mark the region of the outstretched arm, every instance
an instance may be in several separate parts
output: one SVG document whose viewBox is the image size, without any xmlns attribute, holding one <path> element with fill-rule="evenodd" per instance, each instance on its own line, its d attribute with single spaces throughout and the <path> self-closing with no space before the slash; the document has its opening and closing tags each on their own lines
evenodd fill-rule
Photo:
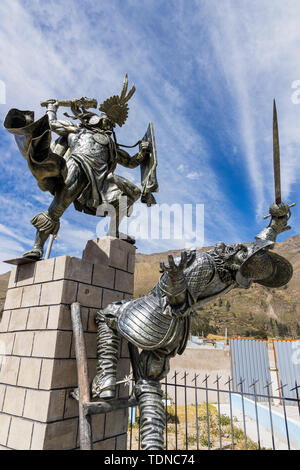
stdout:
<svg viewBox="0 0 300 470">
<path fill-rule="evenodd" d="M 78 132 L 78 127 L 76 126 L 72 123 L 68 121 L 58 120 L 57 119 L 56 113 L 57 113 L 58 106 L 57 102 L 51 103 L 53 102 L 49 102 L 47 105 L 47 110 L 46 112 L 48 116 L 50 128 L 51 130 L 61 136 L 65 136 L 69 134 L 69 133 L 73 133 Z"/>
<path fill-rule="evenodd" d="M 125 150 L 117 148 L 118 159 L 118 163 L 125 167 L 130 168 L 135 168 L 141 164 L 147 156 L 147 155 L 149 151 L 149 143 L 145 141 L 146 142 L 141 142 L 140 146 L 140 150 L 138 153 L 131 157 Z"/>
<path fill-rule="evenodd" d="M 261 231 L 255 238 L 258 239 L 273 241 L 275 244 L 277 235 L 283 232 L 292 229 L 287 223 L 291 215 L 290 207 L 283 202 L 279 204 L 275 204 L 275 203 L 270 206 L 270 210 L 271 220 L 268 226 Z"/>
</svg>

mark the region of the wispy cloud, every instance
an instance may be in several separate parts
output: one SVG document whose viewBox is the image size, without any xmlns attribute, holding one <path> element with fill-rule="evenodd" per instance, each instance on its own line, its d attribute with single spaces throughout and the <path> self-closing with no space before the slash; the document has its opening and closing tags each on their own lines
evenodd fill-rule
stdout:
<svg viewBox="0 0 300 470">
<path fill-rule="evenodd" d="M 194 171 L 189 173 L 185 176 L 189 179 L 192 180 L 197 180 L 203 175 L 200 172 Z"/>
<path fill-rule="evenodd" d="M 241 142 L 244 149 L 250 184 L 254 195 L 257 215 L 261 216 L 274 196 L 272 158 L 272 100 L 276 96 L 279 114 L 279 126 L 281 141 L 282 167 L 282 189 L 284 198 L 289 198 L 295 189 L 294 185 L 299 178 L 299 108 L 291 103 L 291 83 L 300 76 L 300 69 L 298 57 L 298 47 L 300 36 L 296 12 L 298 5 L 296 1 L 281 2 L 276 0 L 271 3 L 265 0 L 255 1 L 248 5 L 230 0 L 225 0 L 220 9 L 214 9 L 215 2 L 205 2 L 210 12 L 212 42 L 216 53 L 216 57 L 223 70 L 224 78 L 224 90 L 232 95 L 232 107 L 236 107 L 236 119 L 239 123 L 240 133 L 231 139 Z"/>
<path fill-rule="evenodd" d="M 41 2 L 37 0 L 3 0 L 0 5 L 1 26 L 0 37 L 0 54 L 5 63 L 0 77 L 6 84 L 8 104 L 0 106 L 1 118 L 12 107 L 35 110 L 37 117 L 43 114 L 38 102 L 51 97 L 66 98 L 85 96 L 96 97 L 100 102 L 120 90 L 124 73 L 128 72 L 130 82 L 135 82 L 137 91 L 130 103 L 130 113 L 126 125 L 117 131 L 119 142 L 132 144 L 142 137 L 150 120 L 154 122 L 159 161 L 158 172 L 160 191 L 157 202 L 205 204 L 205 237 L 207 242 L 248 240 L 261 225 L 254 215 L 261 216 L 273 198 L 271 115 L 273 94 L 278 98 L 280 132 L 282 155 L 282 176 L 284 197 L 298 200 L 295 189 L 299 176 L 298 168 L 300 135 L 296 124 L 300 109 L 290 102 L 290 83 L 300 77 L 298 61 L 299 28 L 294 14 L 295 2 L 255 1 L 249 6 L 225 0 L 221 4 L 216 0 L 162 2 L 158 0 L 148 2 L 141 0 L 102 2 L 72 0 Z M 10 136 L 2 130 L 0 134 L 1 166 L 2 170 L 0 200 L 1 223 L 8 231 L 0 242 L 8 248 L 8 240 L 20 240 L 16 254 L 27 248 L 35 232 L 28 222 L 33 215 L 47 207 L 51 196 L 40 191 Z M 54 245 L 54 254 L 80 254 L 87 238 L 95 237 L 98 220 L 69 208 L 63 218 L 59 239 Z M 146 252 L 178 246 L 179 241 L 138 242 L 139 249 Z M 118 167 L 116 172 L 136 182 L 140 180 L 139 170 L 129 171 Z"/>
</svg>

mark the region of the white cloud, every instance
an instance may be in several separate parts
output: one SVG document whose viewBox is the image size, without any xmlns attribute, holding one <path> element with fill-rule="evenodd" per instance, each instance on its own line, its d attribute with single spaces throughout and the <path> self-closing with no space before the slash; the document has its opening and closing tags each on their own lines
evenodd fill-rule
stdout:
<svg viewBox="0 0 300 470">
<path fill-rule="evenodd" d="M 194 171 L 189 173 L 185 176 L 189 179 L 192 180 L 197 180 L 203 175 L 200 172 Z"/>
<path fill-rule="evenodd" d="M 52 199 L 51 195 L 47 192 L 41 192 L 37 194 L 34 194 L 32 198 L 41 204 L 42 204 L 46 206 L 50 204 L 52 200 Z"/>
<path fill-rule="evenodd" d="M 154 121 L 156 130 L 159 155 L 159 173 L 161 192 L 158 198 L 166 198 L 166 188 L 178 177 L 176 168 L 181 165 L 182 156 L 189 155 L 190 160 L 201 158 L 201 165 L 210 183 L 210 192 L 216 200 L 226 201 L 226 196 L 219 187 L 215 173 L 209 162 L 209 154 L 205 140 L 184 113 L 185 95 L 175 81 L 171 83 L 167 76 L 155 42 L 160 43 L 153 32 L 151 36 L 151 47 L 143 26 L 134 23 L 134 18 L 124 17 L 117 7 L 111 4 L 96 5 L 91 2 L 86 3 L 89 7 L 86 11 L 74 7 L 75 2 L 69 0 L 61 4 L 54 2 L 43 3 L 36 1 L 25 4 L 17 0 L 1 2 L 0 13 L 4 27 L 0 33 L 0 54 L 7 59 L 3 78 L 7 86 L 7 110 L 10 106 L 35 109 L 40 116 L 43 111 L 39 107 L 40 100 L 50 97 L 64 98 L 84 95 L 97 97 L 100 101 L 120 90 L 124 72 L 128 72 L 130 81 L 137 81 L 137 91 L 130 105 L 130 112 L 127 127 L 118 131 L 119 141 L 130 144 L 142 136 L 150 119 Z M 182 201 L 187 193 L 190 199 L 201 202 L 207 198 L 207 188 L 200 186 L 194 194 L 181 185 L 175 189 Z M 33 201 L 48 205 L 48 195 L 36 192 L 32 195 Z M 70 231 L 68 235 L 69 248 L 76 250 L 77 244 L 74 232 Z M 119 26 L 112 33 L 107 18 L 114 18 L 114 23 Z M 183 35 L 179 45 L 185 52 L 186 42 Z M 129 176 L 127 170 L 117 170 L 136 182 L 136 177 Z M 70 221 L 70 209 L 63 218 Z M 188 64 L 181 73 L 186 77 Z M 27 176 L 27 184 L 32 180 L 32 176 Z M 65 238 L 65 232 L 62 228 L 61 238 Z M 131 32 L 124 41 L 126 31 Z M 164 158 L 164 154 L 168 154 L 171 158 Z M 152 60 L 155 54 L 157 61 Z M 189 177 L 195 177 L 190 172 Z M 145 103 L 151 103 L 150 107 Z"/>
<path fill-rule="evenodd" d="M 61 222 L 61 226 L 56 243 L 55 249 L 59 250 L 60 248 L 68 253 L 69 251 L 69 246 L 74 252 L 79 253 L 85 248 L 86 242 L 90 239 L 96 238 L 96 233 L 91 230 L 86 229 L 74 224 L 65 219 L 67 218 L 62 218 Z"/>
<path fill-rule="evenodd" d="M 0 233 L 0 260 L 4 260 L 13 259 L 17 257 L 22 255 L 25 250 L 23 245 L 19 242 L 10 238 L 9 237 L 10 234 L 8 232 L 8 236 L 2 235 Z M 0 274 L 7 272 L 11 269 L 11 265 L 1 262 L 0 263 Z"/>
<path fill-rule="evenodd" d="M 300 77 L 298 61 L 299 27 L 294 2 L 254 1 L 249 7 L 224 0 L 220 9 L 218 0 L 188 2 L 177 0 L 175 9 L 166 5 L 168 16 L 164 14 L 150 2 L 85 2 L 85 6 L 74 0 L 42 2 L 38 1 L 2 0 L 0 10 L 2 27 L 0 33 L 0 53 L 5 62 L 0 78 L 6 83 L 8 105 L 0 107 L 2 118 L 10 107 L 34 109 L 39 117 L 43 112 L 38 102 L 51 97 L 68 98 L 85 95 L 95 97 L 100 101 L 120 91 L 124 73 L 128 71 L 130 83 L 135 82 L 138 89 L 131 101 L 128 121 L 122 129 L 117 129 L 118 141 L 131 145 L 143 136 L 150 120 L 154 122 L 159 161 L 158 172 L 160 192 L 157 196 L 159 202 L 206 203 L 205 234 L 207 239 L 246 240 L 249 227 L 242 228 L 242 210 L 232 203 L 224 185 L 216 160 L 214 142 L 210 143 L 206 137 L 205 115 L 223 114 L 223 120 L 215 121 L 214 133 L 224 143 L 223 154 L 229 149 L 228 162 L 236 161 L 242 175 L 248 175 L 248 184 L 254 201 L 249 210 L 249 219 L 254 205 L 258 214 L 264 213 L 273 196 L 271 131 L 273 94 L 278 97 L 280 135 L 282 154 L 282 177 L 284 198 L 292 197 L 298 176 L 300 134 L 298 130 L 299 108 L 291 103 L 291 82 Z M 0 194 L 2 224 L 29 244 L 35 233 L 28 220 L 43 206 L 47 207 L 50 197 L 40 192 L 23 159 L 17 152 L 12 137 L 1 132 L 1 167 L 9 179 L 16 178 L 21 182 L 13 195 Z M 70 207 L 64 216 L 59 240 L 54 244 L 56 252 L 79 253 L 84 243 L 84 237 L 95 237 L 98 219 L 79 214 Z M 132 172 L 118 168 L 116 172 L 137 182 L 141 179 L 138 169 Z M 167 246 L 163 242 L 140 244 L 144 251 Z M 198 177 L 200 184 L 191 184 Z M 142 15 L 146 21 L 139 21 Z"/>
</svg>

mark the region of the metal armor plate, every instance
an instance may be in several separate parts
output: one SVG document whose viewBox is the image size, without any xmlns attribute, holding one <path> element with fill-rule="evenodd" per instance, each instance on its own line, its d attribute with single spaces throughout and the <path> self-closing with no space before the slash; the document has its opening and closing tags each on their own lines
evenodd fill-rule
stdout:
<svg viewBox="0 0 300 470">
<path fill-rule="evenodd" d="M 208 254 L 204 252 L 197 252 L 196 257 L 193 263 L 186 269 L 185 269 L 184 273 L 189 291 L 195 302 L 203 289 L 210 283 L 214 276 L 216 270 L 216 266 L 214 261 L 212 257 Z"/>
<path fill-rule="evenodd" d="M 138 347 L 147 350 L 156 349 L 163 346 L 167 340 L 174 325 L 174 320 L 171 315 L 165 313 L 169 310 L 164 308 L 164 301 L 152 291 L 146 296 L 136 299 L 121 306 L 118 321 L 118 329 L 123 336 Z"/>
<path fill-rule="evenodd" d="M 108 136 L 101 133 L 94 133 L 93 136 L 94 140 L 98 143 L 102 145 L 108 145 L 109 143 L 109 138 Z"/>
</svg>

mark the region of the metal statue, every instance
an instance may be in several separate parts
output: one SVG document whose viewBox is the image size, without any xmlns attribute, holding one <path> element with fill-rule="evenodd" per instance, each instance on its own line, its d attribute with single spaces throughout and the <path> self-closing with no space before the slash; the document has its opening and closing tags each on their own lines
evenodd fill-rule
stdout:
<svg viewBox="0 0 300 470">
<path fill-rule="evenodd" d="M 167 264 L 161 263 L 162 276 L 156 286 L 146 296 L 129 301 L 119 301 L 111 304 L 98 312 L 96 319 L 98 326 L 97 341 L 98 363 L 97 372 L 92 385 L 93 396 L 103 399 L 114 399 L 116 388 L 116 372 L 120 339 L 122 337 L 128 340 L 130 349 L 135 382 L 134 392 L 140 408 L 141 447 L 145 450 L 162 450 L 164 446 L 165 413 L 162 398 L 162 392 L 160 381 L 168 374 L 170 358 L 184 352 L 189 334 L 190 315 L 199 308 L 235 288 L 249 288 L 253 282 L 272 288 L 281 287 L 288 283 L 292 277 L 293 269 L 289 261 L 272 251 L 278 234 L 290 229 L 287 223 L 290 216 L 290 207 L 279 199 L 280 188 L 279 177 L 279 147 L 275 145 L 278 138 L 274 132 L 274 153 L 276 202 L 270 206 L 271 223 L 255 237 L 255 241 L 248 244 L 239 244 L 227 245 L 220 242 L 213 249 L 206 252 L 187 251 L 182 253 L 180 257 L 175 259 L 170 255 Z"/>
<path fill-rule="evenodd" d="M 139 145 L 139 152 L 132 157 L 121 147 L 129 147 L 124 145 L 118 144 L 114 129 L 117 124 L 121 127 L 127 119 L 129 107 L 128 102 L 136 90 L 134 85 L 128 93 L 128 79 L 126 74 L 121 94 L 110 97 L 99 106 L 100 115 L 88 109 L 97 107 L 97 100 L 85 98 L 61 101 L 51 99 L 40 104 L 46 108 L 46 115 L 37 121 L 34 121 L 34 112 L 10 109 L 4 123 L 5 128 L 14 135 L 20 151 L 25 158 L 32 173 L 36 179 L 41 190 L 50 192 L 54 198 L 48 209 L 34 216 L 31 222 L 37 230 L 34 247 L 23 255 L 24 259 L 37 260 L 42 258 L 45 243 L 50 234 L 56 235 L 60 225 L 60 217 L 72 202 L 76 209 L 92 215 L 112 215 L 108 235 L 119 237 L 119 226 L 123 217 L 130 215 L 133 203 L 141 197 L 141 201 L 149 206 L 156 203 L 153 193 L 158 191 L 156 172 L 157 161 L 153 126 L 151 122 L 144 138 L 132 147 Z M 135 184 L 114 173 L 117 163 L 129 168 L 141 167 L 142 192 Z M 71 108 L 74 116 L 65 115 L 73 120 L 79 120 L 79 123 L 57 119 L 57 111 L 60 106 L 66 106 Z M 126 197 L 125 207 L 120 209 L 121 196 Z M 122 238 L 134 244 L 133 238 L 122 234 Z M 52 131 L 60 136 L 57 140 L 51 141 Z M 98 206 L 102 206 L 102 214 L 97 213 Z"/>
</svg>

